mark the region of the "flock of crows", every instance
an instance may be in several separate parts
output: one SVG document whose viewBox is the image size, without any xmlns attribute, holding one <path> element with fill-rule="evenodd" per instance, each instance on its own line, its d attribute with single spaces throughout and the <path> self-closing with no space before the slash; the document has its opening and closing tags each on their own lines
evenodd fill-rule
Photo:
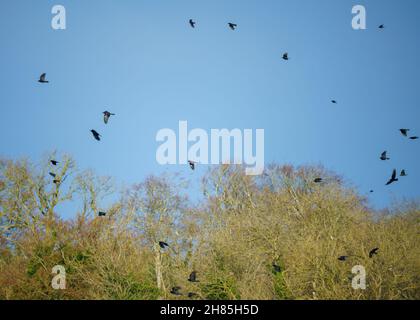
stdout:
<svg viewBox="0 0 420 320">
<path fill-rule="evenodd" d="M 408 136 L 410 129 L 399 129 L 402 135 L 412 140 L 418 140 L 419 136 Z M 396 168 L 394 169 L 391 177 L 386 184 L 386 186 L 398 181 Z M 105 124 L 108 124 L 110 117 L 116 115 L 108 111 L 103 111 L 103 120 Z M 183 296 L 181 292 L 182 288 L 177 286 L 171 288 L 170 293 L 176 296 Z M 197 283 L 197 271 L 192 271 L 189 276 L 188 281 L 192 283 Z M 96 141 L 101 141 L 101 136 L 95 129 L 90 130 L 90 131 Z M 54 178 L 53 183 L 58 185 L 62 182 L 55 173 L 51 172 L 49 174 Z M 274 262 L 272 265 L 274 274 L 282 272 L 281 267 Z M 46 80 L 46 73 L 43 73 L 38 80 L 39 83 L 46 84 L 50 82 Z M 354 255 L 345 255 L 338 257 L 338 261 L 346 261 L 351 257 L 359 257 Z M 369 258 L 372 258 L 378 254 L 379 248 L 373 248 L 369 253 Z M 387 161 L 391 159 L 387 155 L 387 151 L 384 151 L 381 155 L 380 159 L 383 161 Z M 168 243 L 160 240 L 158 244 L 161 249 L 169 247 Z M 191 170 L 195 170 L 196 162 L 189 160 L 188 163 Z M 229 22 L 228 27 L 233 31 L 237 29 L 237 24 Z M 192 28 L 196 28 L 196 22 L 190 18 L 189 23 Z M 289 61 L 289 56 L 287 52 L 282 55 L 282 60 Z M 198 295 L 194 292 L 190 292 L 186 295 L 190 298 L 194 298 Z M 322 183 L 324 179 L 320 178 L 315 178 L 314 183 Z M 104 217 L 107 213 L 102 211 L 98 212 L 98 217 Z M 55 160 L 50 160 L 50 163 L 56 167 L 59 162 Z M 401 170 L 400 177 L 406 177 L 407 175 L 405 170 Z M 378 28 L 383 30 L 385 27 L 382 23 Z M 339 103 L 335 100 L 331 100 L 331 103 L 335 104 Z M 372 189 L 370 192 L 374 192 Z"/>
</svg>

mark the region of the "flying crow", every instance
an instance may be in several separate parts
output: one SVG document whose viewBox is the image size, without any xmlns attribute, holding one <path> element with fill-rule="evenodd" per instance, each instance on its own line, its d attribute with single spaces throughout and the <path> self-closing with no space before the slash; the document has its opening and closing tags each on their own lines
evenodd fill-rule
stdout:
<svg viewBox="0 0 420 320">
<path fill-rule="evenodd" d="M 385 184 L 388 185 L 389 185 L 393 183 L 393 182 L 397 182 L 399 180 L 396 178 L 397 174 L 396 169 L 394 169 L 392 175 L 391 179 Z"/>
<path fill-rule="evenodd" d="M 98 141 L 102 140 L 100 138 L 101 136 L 97 131 L 93 130 L 91 130 L 91 132 L 96 140 Z"/>
<path fill-rule="evenodd" d="M 109 112 L 109 111 L 105 111 L 103 112 L 104 118 L 104 123 L 107 124 L 109 120 L 110 117 L 116 115 L 112 113 Z"/>
<path fill-rule="evenodd" d="M 387 151 L 384 151 L 381 155 L 380 159 L 383 161 L 389 160 L 391 159 L 387 157 Z"/>
<path fill-rule="evenodd" d="M 40 77 L 38 81 L 40 83 L 48 83 L 50 82 L 46 80 L 46 73 L 43 73 Z"/>
<path fill-rule="evenodd" d="M 235 30 L 237 26 L 237 24 L 232 23 L 228 23 L 228 26 L 233 30 Z"/>
<path fill-rule="evenodd" d="M 189 23 L 193 29 L 194 27 L 195 29 L 195 26 L 196 22 L 195 22 L 191 19 L 190 18 Z"/>
</svg>

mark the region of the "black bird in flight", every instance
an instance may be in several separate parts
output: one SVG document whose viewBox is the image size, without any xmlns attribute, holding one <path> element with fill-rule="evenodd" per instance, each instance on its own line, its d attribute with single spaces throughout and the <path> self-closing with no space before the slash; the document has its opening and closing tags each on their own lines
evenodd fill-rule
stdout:
<svg viewBox="0 0 420 320">
<path fill-rule="evenodd" d="M 315 181 L 313 182 L 318 183 L 320 183 L 324 180 L 321 178 L 317 178 L 313 180 Z"/>
<path fill-rule="evenodd" d="M 406 137 L 407 137 L 408 131 L 410 131 L 410 129 L 400 129 L 401 134 Z"/>
<path fill-rule="evenodd" d="M 159 242 L 159 246 L 163 249 L 165 249 L 165 247 L 169 247 L 169 246 L 166 242 L 160 241 Z"/>
<path fill-rule="evenodd" d="M 345 261 L 350 257 L 346 256 L 341 256 L 337 259 L 340 261 Z"/>
<path fill-rule="evenodd" d="M 110 117 L 115 115 L 115 114 L 108 111 L 104 111 L 103 113 L 104 117 L 104 123 L 107 124 L 109 120 Z"/>
<path fill-rule="evenodd" d="M 378 254 L 379 248 L 376 248 L 372 249 L 369 253 L 369 258 L 373 258 L 373 256 Z"/>
<path fill-rule="evenodd" d="M 177 286 L 176 287 L 172 287 L 171 291 L 170 292 L 171 294 L 179 296 L 182 295 L 179 291 L 181 290 L 181 287 Z"/>
<path fill-rule="evenodd" d="M 50 160 L 51 164 L 55 166 L 56 166 L 59 162 L 55 160 Z"/>
<path fill-rule="evenodd" d="M 288 61 L 289 59 L 287 51 L 285 54 L 284 52 L 282 59 Z"/>
<path fill-rule="evenodd" d="M 102 140 L 100 138 L 101 136 L 97 131 L 93 130 L 91 130 L 91 132 L 96 140 L 98 141 Z"/>
<path fill-rule="evenodd" d="M 377 28 L 382 29 L 384 29 L 386 27 L 382 24 Z"/>
<path fill-rule="evenodd" d="M 389 185 L 393 183 L 393 182 L 397 182 L 399 180 L 396 178 L 397 174 L 396 169 L 394 169 L 392 175 L 391 179 L 385 184 L 388 185 Z"/>
<path fill-rule="evenodd" d="M 280 273 L 282 271 L 280 266 L 276 265 L 278 264 L 273 263 L 272 265 L 274 273 Z"/>
<path fill-rule="evenodd" d="M 191 282 L 195 283 L 200 281 L 197 280 L 197 273 L 198 272 L 194 271 L 189 275 L 188 281 Z"/>
<path fill-rule="evenodd" d="M 330 101 L 334 104 L 337 104 L 337 101 L 336 100 L 332 100 Z"/>
<path fill-rule="evenodd" d="M 370 193 L 374 193 L 374 190 L 370 190 Z"/>
<path fill-rule="evenodd" d="M 51 172 L 49 172 L 49 175 L 54 178 L 56 177 L 56 174 Z"/>
<path fill-rule="evenodd" d="M 48 83 L 50 82 L 46 80 L 46 73 L 43 73 L 40 77 L 38 81 L 40 83 Z"/>
<path fill-rule="evenodd" d="M 401 177 L 406 177 L 407 175 L 405 170 L 403 169 L 400 174 Z"/>
<path fill-rule="evenodd" d="M 417 140 L 420 138 L 416 136 L 412 136 L 414 137 L 410 137 L 409 139 L 413 140 Z"/>
<path fill-rule="evenodd" d="M 195 29 L 195 26 L 196 22 L 195 22 L 191 19 L 190 18 L 189 23 L 193 29 L 194 27 Z"/>
<path fill-rule="evenodd" d="M 191 170 L 195 170 L 195 168 L 196 162 L 189 160 L 188 163 L 191 169 Z"/>
<path fill-rule="evenodd" d="M 107 216 L 105 215 L 108 213 L 104 212 L 100 211 L 99 213 L 98 211 L 98 216 L 101 217 Z"/>
<path fill-rule="evenodd" d="M 232 23 L 228 23 L 228 26 L 233 30 L 235 30 L 237 26 L 237 24 Z"/>
<path fill-rule="evenodd" d="M 384 151 L 381 155 L 380 159 L 383 161 L 389 160 L 391 159 L 387 157 L 387 151 Z"/>
</svg>

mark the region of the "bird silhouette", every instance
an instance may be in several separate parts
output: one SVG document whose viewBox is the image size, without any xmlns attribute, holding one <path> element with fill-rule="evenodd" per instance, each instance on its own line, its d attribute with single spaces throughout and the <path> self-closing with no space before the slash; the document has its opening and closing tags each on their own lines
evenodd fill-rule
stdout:
<svg viewBox="0 0 420 320">
<path fill-rule="evenodd" d="M 406 137 L 407 137 L 408 131 L 410 131 L 410 129 L 400 129 L 401 134 Z"/>
<path fill-rule="evenodd" d="M 193 298 L 197 296 L 197 294 L 192 292 L 189 292 L 188 294 L 188 298 Z"/>
<path fill-rule="evenodd" d="M 115 115 L 115 114 L 108 111 L 104 111 L 103 113 L 104 117 L 104 123 L 107 124 L 109 120 L 110 117 Z"/>
<path fill-rule="evenodd" d="M 370 193 L 374 193 L 374 190 L 370 190 Z"/>
<path fill-rule="evenodd" d="M 384 29 L 385 27 L 383 24 L 379 25 L 378 29 L 379 28 L 380 29 Z"/>
<path fill-rule="evenodd" d="M 53 183 L 57 185 L 61 183 L 62 182 L 58 179 L 54 179 L 53 182 Z"/>
<path fill-rule="evenodd" d="M 107 215 L 107 213 L 105 212 L 100 211 L 99 213 L 98 211 L 98 216 L 101 217 L 103 217 Z"/>
<path fill-rule="evenodd" d="M 196 22 L 195 22 L 191 19 L 190 18 L 189 23 L 192 28 L 196 28 L 195 27 Z"/>
<path fill-rule="evenodd" d="M 191 169 L 191 170 L 195 170 L 195 168 L 196 162 L 189 160 L 188 163 Z"/>
<path fill-rule="evenodd" d="M 197 280 L 197 273 L 198 272 L 194 271 L 189 275 L 188 281 L 191 282 L 195 283 L 200 281 Z"/>
<path fill-rule="evenodd" d="M 317 178 L 313 180 L 315 181 L 313 182 L 318 183 L 320 183 L 324 180 L 321 178 Z"/>
<path fill-rule="evenodd" d="M 339 259 L 337 260 L 341 261 L 345 261 L 350 257 L 346 256 L 341 256 L 337 258 Z"/>
<path fill-rule="evenodd" d="M 233 23 L 228 23 L 228 27 L 229 25 L 230 29 L 235 30 L 237 26 L 237 24 Z"/>
<path fill-rule="evenodd" d="M 92 129 L 91 132 L 94 137 L 97 141 L 98 141 L 102 140 L 100 139 L 101 135 L 96 131 Z"/>
<path fill-rule="evenodd" d="M 179 296 L 182 295 L 179 291 L 181 290 L 181 287 L 177 286 L 174 287 L 173 286 L 170 292 L 171 294 Z"/>
<path fill-rule="evenodd" d="M 289 57 L 287 52 L 283 54 L 282 59 L 287 61 L 288 59 L 289 61 Z"/>
<path fill-rule="evenodd" d="M 413 136 L 408 139 L 414 140 L 418 140 L 420 138 L 416 136 Z"/>
<path fill-rule="evenodd" d="M 387 157 L 387 151 L 384 151 L 381 155 L 380 159 L 383 161 L 389 160 L 391 159 Z"/>
<path fill-rule="evenodd" d="M 55 166 L 56 166 L 59 162 L 55 160 L 50 160 L 51 164 Z"/>
<path fill-rule="evenodd" d="M 169 246 L 166 242 L 160 241 L 158 242 L 160 243 L 158 243 L 161 248 L 164 249 L 166 248 L 164 247 L 169 247 Z"/>
<path fill-rule="evenodd" d="M 393 183 L 393 182 L 397 182 L 399 180 L 396 178 L 397 174 L 396 169 L 394 169 L 390 180 L 385 184 L 388 185 L 389 185 Z"/>
<path fill-rule="evenodd" d="M 369 253 L 369 258 L 373 258 L 373 256 L 378 254 L 379 248 L 376 248 L 372 249 Z"/>
<path fill-rule="evenodd" d="M 49 172 L 49 175 L 54 178 L 56 177 L 56 174 L 51 172 Z"/>
<path fill-rule="evenodd" d="M 334 104 L 337 104 L 337 101 L 336 100 L 332 100 L 330 101 Z"/>
<path fill-rule="evenodd" d="M 401 177 L 406 177 L 407 175 L 405 170 L 403 169 L 400 174 Z"/>
<path fill-rule="evenodd" d="M 40 77 L 38 81 L 40 83 L 48 83 L 50 82 L 46 80 L 46 73 L 43 73 Z"/>
</svg>

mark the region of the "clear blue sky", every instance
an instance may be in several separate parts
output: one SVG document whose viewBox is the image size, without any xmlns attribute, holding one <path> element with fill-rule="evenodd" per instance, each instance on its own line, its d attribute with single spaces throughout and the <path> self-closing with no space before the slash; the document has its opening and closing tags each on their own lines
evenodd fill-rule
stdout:
<svg viewBox="0 0 420 320">
<path fill-rule="evenodd" d="M 166 171 L 183 171 L 192 176 L 186 167 L 178 166 L 168 168 L 158 165 L 154 157 L 158 146 L 155 137 L 158 130 L 167 127 L 176 130 L 179 120 L 187 120 L 190 128 L 265 129 L 265 163 L 320 164 L 341 174 L 363 194 L 374 188 L 370 203 L 379 209 L 397 200 L 418 198 L 420 177 L 419 158 L 420 142 L 404 139 L 398 132 L 399 128 L 410 128 L 420 137 L 419 85 L 420 67 L 420 1 L 281 0 L 96 0 L 24 1 L 0 1 L 1 76 L 0 81 L 0 155 L 9 158 L 29 157 L 37 162 L 47 151 L 56 150 L 73 155 L 80 168 L 91 168 L 101 175 L 110 175 L 128 184 L 141 181 L 145 176 Z M 54 31 L 51 27 L 51 9 L 57 3 L 67 8 L 67 31 Z M 352 5 L 363 4 L 367 10 L 367 31 L 354 31 L 351 27 Z M 410 176 L 389 187 L 384 186 L 393 168 L 406 169 Z M 117 114 L 106 127 L 102 121 L 102 112 L 105 108 Z M 90 136 L 89 129 L 96 129 L 104 136 L 100 144 Z M 41 86 L 36 80 L 45 71 L 51 84 Z M 392 160 L 386 163 L 379 161 L 380 152 L 388 150 Z M 236 32 L 226 28 L 229 21 L 239 24 Z M 280 58 L 287 50 L 292 60 L 285 62 Z M 187 24 L 191 17 L 198 23 L 195 30 Z M 386 24 L 384 31 L 377 28 L 379 24 Z M 337 99 L 338 105 L 331 104 L 330 99 Z M 206 169 L 199 168 L 197 177 Z"/>
</svg>

